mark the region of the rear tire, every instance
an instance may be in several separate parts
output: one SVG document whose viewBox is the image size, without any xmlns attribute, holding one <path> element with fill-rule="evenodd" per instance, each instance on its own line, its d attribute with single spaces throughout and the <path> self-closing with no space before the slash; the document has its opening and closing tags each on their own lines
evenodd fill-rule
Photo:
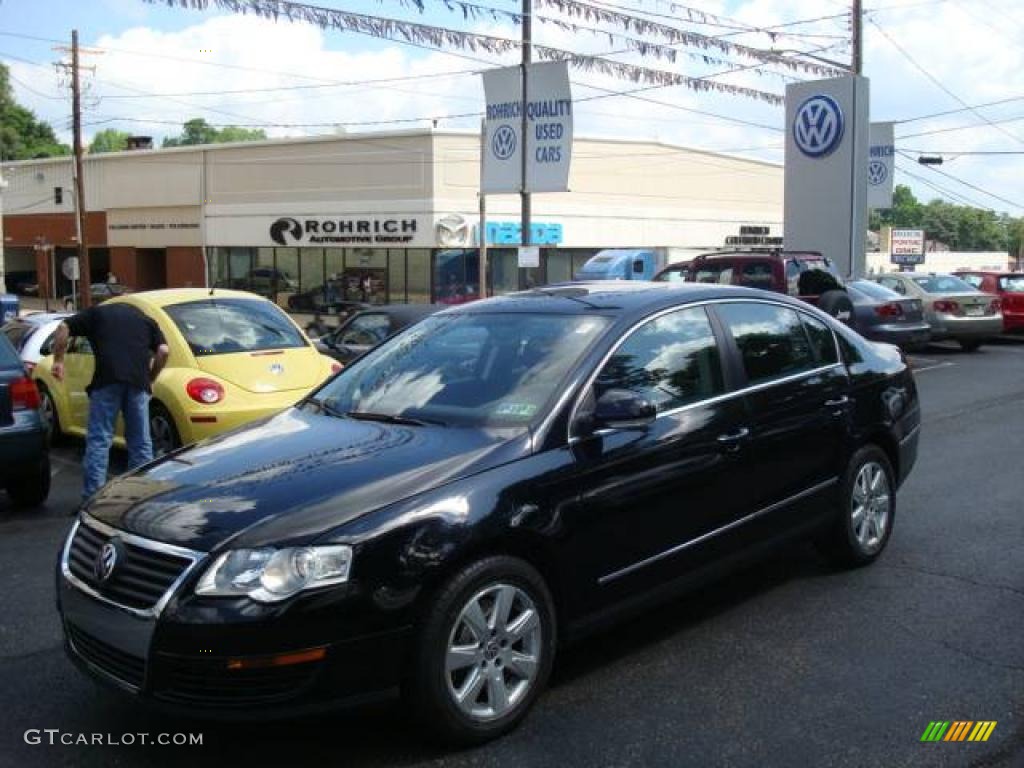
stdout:
<svg viewBox="0 0 1024 768">
<path fill-rule="evenodd" d="M 854 304 L 845 290 L 829 290 L 820 296 L 817 305 L 820 310 L 848 326 L 852 327 L 854 320 Z"/>
<path fill-rule="evenodd" d="M 958 342 L 964 352 L 971 353 L 976 352 L 982 345 L 982 341 L 975 339 L 960 339 Z"/>
<path fill-rule="evenodd" d="M 48 445 L 57 445 L 63 437 L 59 415 L 55 401 L 47 386 L 41 380 L 37 380 L 37 385 L 40 395 L 40 413 L 45 425 Z"/>
<path fill-rule="evenodd" d="M 48 498 L 51 482 L 51 468 L 48 453 L 44 453 L 43 457 L 34 465 L 19 474 L 17 478 L 8 481 L 6 489 L 15 506 L 25 508 L 40 506 Z"/>
<path fill-rule="evenodd" d="M 426 733 L 448 744 L 468 745 L 479 744 L 498 737 L 514 728 L 526 715 L 548 680 L 554 659 L 556 626 L 552 597 L 541 575 L 530 564 L 512 557 L 494 556 L 469 564 L 452 576 L 429 602 L 416 643 L 413 665 L 407 683 L 406 695 Z"/>
<path fill-rule="evenodd" d="M 178 448 L 182 445 L 174 420 L 165 406 L 157 400 L 150 403 L 149 411 L 150 433 L 154 458 L 157 458 Z"/>
<path fill-rule="evenodd" d="M 858 567 L 874 562 L 885 548 L 892 533 L 896 507 L 894 474 L 886 453 L 876 445 L 870 444 L 857 450 L 851 458 L 840 484 L 835 518 L 819 538 L 817 542 L 824 555 L 838 565 L 845 567 Z"/>
</svg>

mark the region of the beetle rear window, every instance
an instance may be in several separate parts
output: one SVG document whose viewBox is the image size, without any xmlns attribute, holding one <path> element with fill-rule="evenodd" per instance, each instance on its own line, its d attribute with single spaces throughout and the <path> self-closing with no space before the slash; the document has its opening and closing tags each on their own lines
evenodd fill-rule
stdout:
<svg viewBox="0 0 1024 768">
<path fill-rule="evenodd" d="M 269 302 L 245 299 L 215 298 L 172 305 L 163 308 L 186 339 L 193 354 L 201 356 L 273 349 L 305 347 L 307 343 L 301 333 L 281 310 Z"/>
</svg>

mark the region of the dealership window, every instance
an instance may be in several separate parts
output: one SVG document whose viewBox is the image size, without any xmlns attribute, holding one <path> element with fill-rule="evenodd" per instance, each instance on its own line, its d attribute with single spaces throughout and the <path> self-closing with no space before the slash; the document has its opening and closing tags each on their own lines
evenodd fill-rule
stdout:
<svg viewBox="0 0 1024 768">
<path fill-rule="evenodd" d="M 340 280 L 344 269 L 344 248 L 325 248 L 325 270 L 327 279 Z"/>
<path fill-rule="evenodd" d="M 408 249 L 406 253 L 407 257 L 407 302 L 415 304 L 426 304 L 431 303 L 432 296 L 431 287 L 431 251 L 427 249 Z"/>
<path fill-rule="evenodd" d="M 490 248 L 488 252 L 489 269 L 491 277 L 491 285 L 492 295 L 501 295 L 519 290 L 518 256 L 516 249 L 500 249 Z"/>
<path fill-rule="evenodd" d="M 390 249 L 388 253 L 388 302 L 393 303 L 407 303 L 406 288 L 406 253 L 404 249 Z"/>
<path fill-rule="evenodd" d="M 322 248 L 301 248 L 299 261 L 300 267 L 298 278 L 298 292 L 303 293 L 322 288 L 324 281 L 324 253 Z"/>
<path fill-rule="evenodd" d="M 437 251 L 434 260 L 434 299 L 436 303 L 459 304 L 479 298 L 479 252 L 475 249 L 447 249 Z"/>
<path fill-rule="evenodd" d="M 350 248 L 345 250 L 344 270 L 342 277 L 342 293 L 345 300 L 376 304 L 383 304 L 387 302 L 388 283 L 387 278 L 388 254 L 386 249 Z"/>
<path fill-rule="evenodd" d="M 543 253 L 545 257 L 544 261 L 546 269 L 547 283 L 554 283 L 563 282 L 571 280 L 573 276 L 571 254 L 566 252 L 561 252 L 555 249 L 545 249 Z"/>
</svg>

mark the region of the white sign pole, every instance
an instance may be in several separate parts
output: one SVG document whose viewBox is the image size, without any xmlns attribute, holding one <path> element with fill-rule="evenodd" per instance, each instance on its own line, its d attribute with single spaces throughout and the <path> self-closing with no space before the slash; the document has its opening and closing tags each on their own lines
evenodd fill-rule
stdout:
<svg viewBox="0 0 1024 768">
<path fill-rule="evenodd" d="M 784 206 L 785 218 L 785 247 L 789 250 L 818 251 L 832 260 L 843 275 L 860 275 L 864 272 L 867 194 L 868 116 L 869 85 L 867 79 L 858 75 L 789 84 L 786 90 L 786 132 Z"/>
<path fill-rule="evenodd" d="M 869 209 L 887 209 L 892 208 L 894 180 L 894 123 L 890 122 L 870 123 L 868 162 L 867 166 L 868 194 L 867 205 Z"/>
</svg>

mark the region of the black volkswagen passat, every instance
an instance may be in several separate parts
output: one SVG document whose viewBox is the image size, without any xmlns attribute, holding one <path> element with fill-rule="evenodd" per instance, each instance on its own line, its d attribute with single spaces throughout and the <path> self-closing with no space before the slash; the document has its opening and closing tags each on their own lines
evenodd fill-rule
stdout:
<svg viewBox="0 0 1024 768">
<path fill-rule="evenodd" d="M 876 559 L 892 534 L 896 490 L 912 468 L 917 454 L 919 411 L 914 379 L 896 348 L 866 341 L 807 304 L 757 290 L 706 285 L 622 282 L 557 286 L 461 306 L 427 318 L 368 353 L 297 406 L 259 423 L 178 451 L 107 485 L 83 510 L 64 547 L 58 574 L 60 607 L 70 655 L 89 674 L 145 699 L 187 710 L 237 716 L 274 716 L 402 690 L 433 733 L 466 743 L 494 737 L 520 721 L 544 687 L 559 644 L 651 600 L 665 598 L 785 539 L 808 534 L 839 561 L 856 566 Z"/>
</svg>

